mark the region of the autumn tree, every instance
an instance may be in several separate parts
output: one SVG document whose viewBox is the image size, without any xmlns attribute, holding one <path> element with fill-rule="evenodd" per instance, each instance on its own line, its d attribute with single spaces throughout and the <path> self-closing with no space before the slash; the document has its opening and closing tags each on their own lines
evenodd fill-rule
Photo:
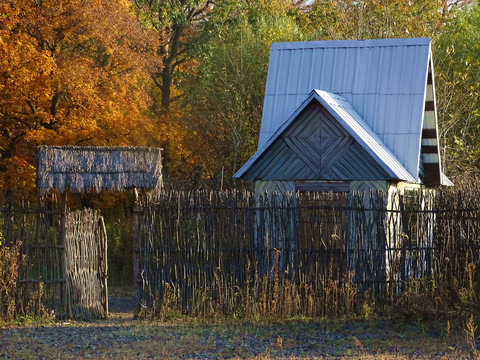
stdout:
<svg viewBox="0 0 480 360">
<path fill-rule="evenodd" d="M 152 51 L 156 46 L 145 33 L 135 16 L 129 10 L 128 3 L 121 0 L 99 0 L 95 1 L 73 0 L 58 1 L 5 0 L 0 5 L 0 105 L 0 181 L 3 188 L 25 188 L 26 183 L 32 187 L 33 167 L 33 155 L 38 144 L 102 145 L 125 144 L 148 144 L 147 134 L 153 133 L 151 121 L 145 115 L 151 100 L 145 90 L 152 62 Z"/>
</svg>

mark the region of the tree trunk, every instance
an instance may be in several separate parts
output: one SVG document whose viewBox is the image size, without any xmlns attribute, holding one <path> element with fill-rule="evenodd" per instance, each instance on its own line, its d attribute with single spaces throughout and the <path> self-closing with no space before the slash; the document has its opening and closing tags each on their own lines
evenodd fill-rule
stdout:
<svg viewBox="0 0 480 360">
<path fill-rule="evenodd" d="M 162 114 L 168 113 L 170 104 L 170 100 L 172 80 L 172 73 L 171 68 L 169 64 L 165 64 L 165 66 L 163 70 L 161 75 L 162 77 L 161 90 L 162 94 L 161 103 L 161 110 Z"/>
<path fill-rule="evenodd" d="M 170 97 L 171 93 L 172 77 L 171 71 L 165 68 L 162 72 L 157 75 L 153 75 L 151 76 L 156 86 L 160 89 L 161 93 L 161 111 L 160 109 L 161 114 L 166 114 L 169 110 L 171 100 Z M 161 76 L 161 81 L 156 77 Z"/>
</svg>

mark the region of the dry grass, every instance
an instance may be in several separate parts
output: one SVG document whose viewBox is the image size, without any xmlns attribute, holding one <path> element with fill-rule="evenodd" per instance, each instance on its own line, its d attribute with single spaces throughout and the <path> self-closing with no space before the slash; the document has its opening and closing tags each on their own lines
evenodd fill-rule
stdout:
<svg viewBox="0 0 480 360">
<path fill-rule="evenodd" d="M 326 317 L 332 318 L 346 316 L 352 316 L 359 308 L 363 312 L 365 306 L 371 306 L 370 313 L 374 311 L 373 297 L 367 295 L 357 296 L 357 288 L 353 281 L 353 274 L 347 273 L 341 281 L 333 279 L 332 271 L 325 277 L 319 280 L 317 284 L 319 288 L 303 282 L 292 281 L 287 274 L 280 275 L 278 265 L 279 261 L 278 256 L 279 252 L 275 252 L 274 263 L 270 273 L 260 277 L 257 270 L 251 278 L 250 264 L 246 268 L 247 279 L 243 285 L 232 286 L 220 269 L 216 269 L 211 283 L 207 286 L 198 287 L 190 298 L 187 306 L 183 303 L 184 298 L 183 294 L 165 282 L 161 295 L 158 292 L 150 296 L 151 300 L 148 306 L 145 301 L 140 309 L 139 317 L 143 319 L 156 319 L 160 321 L 169 320 L 177 314 L 184 314 L 204 320 L 240 319 L 253 321 L 266 320 L 282 320 L 291 318 L 296 316 L 317 318 Z"/>
<path fill-rule="evenodd" d="M 197 319 L 181 317 L 166 323 L 135 320 L 128 314 L 113 314 L 107 321 L 57 323 L 40 326 L 21 326 L 0 328 L 0 359 L 79 359 L 88 358 L 111 359 L 176 359 L 180 358 L 243 359 L 326 359 L 330 358 L 379 359 L 426 359 L 475 358 L 468 336 L 458 323 L 446 334 L 445 323 L 407 323 L 403 321 L 393 321 L 377 320 L 373 321 L 289 320 L 278 322 L 215 321 L 202 323 Z"/>
</svg>

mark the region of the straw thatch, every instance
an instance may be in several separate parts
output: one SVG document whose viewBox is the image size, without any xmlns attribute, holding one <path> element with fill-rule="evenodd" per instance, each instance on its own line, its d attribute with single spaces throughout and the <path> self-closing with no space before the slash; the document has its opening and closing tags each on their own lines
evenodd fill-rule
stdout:
<svg viewBox="0 0 480 360">
<path fill-rule="evenodd" d="M 68 146 L 42 146 L 38 148 L 37 161 L 37 184 L 43 195 L 51 189 L 56 189 L 63 193 L 67 189 L 77 192 L 109 190 L 121 191 L 127 188 L 141 188 L 149 190 L 160 190 L 162 186 L 162 176 L 161 149 L 157 148 L 135 147 L 90 147 Z"/>
</svg>

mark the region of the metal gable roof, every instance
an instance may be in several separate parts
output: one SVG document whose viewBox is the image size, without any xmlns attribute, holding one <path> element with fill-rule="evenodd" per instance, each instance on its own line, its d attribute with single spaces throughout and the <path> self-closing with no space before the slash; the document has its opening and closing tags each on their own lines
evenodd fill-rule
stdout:
<svg viewBox="0 0 480 360">
<path fill-rule="evenodd" d="M 327 92 L 341 95 L 358 113 L 368 126 L 380 139 L 413 178 L 417 179 L 418 173 L 428 67 L 431 51 L 430 47 L 431 41 L 427 38 L 411 39 L 360 40 L 342 41 L 325 41 L 278 43 L 272 43 L 258 149 L 260 150 L 290 115 L 294 112 L 313 89 L 321 89 Z"/>
<path fill-rule="evenodd" d="M 341 96 L 323 91 L 313 90 L 310 94 L 296 110 L 277 130 L 270 138 L 244 165 L 233 177 L 240 177 L 244 176 L 258 159 L 291 124 L 308 104 L 315 99 L 321 103 L 325 108 L 353 137 L 391 177 L 391 179 L 397 179 L 412 182 L 416 181 L 403 166 L 389 149 L 385 145 L 382 141 L 364 121 L 346 99 Z"/>
</svg>

